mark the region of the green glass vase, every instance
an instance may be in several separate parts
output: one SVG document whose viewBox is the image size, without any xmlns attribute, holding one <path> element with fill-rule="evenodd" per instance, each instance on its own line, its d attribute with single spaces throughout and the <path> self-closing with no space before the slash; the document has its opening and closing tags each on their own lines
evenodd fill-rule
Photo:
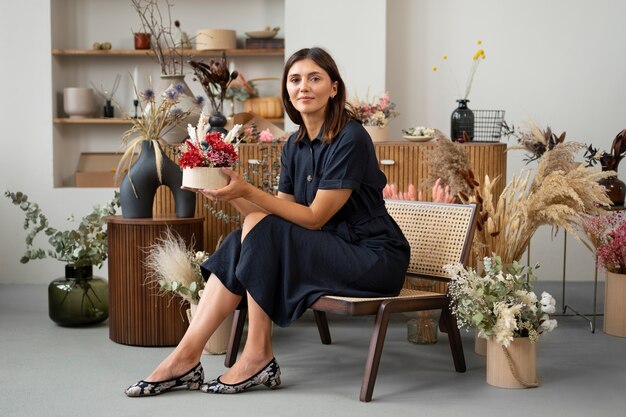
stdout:
<svg viewBox="0 0 626 417">
<path fill-rule="evenodd" d="M 49 313 L 50 318 L 56 323 L 63 326 L 78 326 L 98 323 L 108 319 L 108 283 L 103 278 L 93 277 L 93 266 L 76 267 L 66 264 L 65 269 L 65 277 L 56 279 L 49 284 L 48 291 Z"/>
</svg>

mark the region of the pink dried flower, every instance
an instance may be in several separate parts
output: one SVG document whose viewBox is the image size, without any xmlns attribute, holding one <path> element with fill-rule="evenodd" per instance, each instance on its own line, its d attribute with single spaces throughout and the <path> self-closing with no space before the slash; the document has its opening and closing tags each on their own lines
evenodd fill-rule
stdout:
<svg viewBox="0 0 626 417">
<path fill-rule="evenodd" d="M 598 266 L 605 269 L 610 272 L 621 274 L 626 274 L 626 219 L 622 211 L 614 211 L 610 215 L 601 217 L 595 216 L 587 216 L 583 222 L 583 228 L 593 246 L 595 246 L 598 259 Z"/>
<path fill-rule="evenodd" d="M 274 139 L 273 135 L 270 131 L 269 129 L 264 129 L 266 130 L 261 131 L 259 135 L 259 140 L 266 143 L 274 141 Z"/>
</svg>

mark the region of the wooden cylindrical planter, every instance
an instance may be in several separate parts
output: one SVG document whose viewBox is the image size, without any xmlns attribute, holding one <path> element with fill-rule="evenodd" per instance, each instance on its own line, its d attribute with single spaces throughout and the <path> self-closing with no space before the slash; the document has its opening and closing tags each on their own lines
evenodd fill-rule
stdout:
<svg viewBox="0 0 626 417">
<path fill-rule="evenodd" d="M 626 274 L 620 274 L 607 272 L 605 287 L 604 325 L 603 329 L 605 333 L 615 336 L 626 337 Z"/>
<path fill-rule="evenodd" d="M 163 237 L 167 229 L 179 235 L 189 244 L 193 243 L 197 249 L 203 240 L 203 218 L 177 218 L 171 215 L 152 218 L 131 219 L 115 216 L 107 218 L 109 262 L 109 338 L 115 342 L 123 344 L 141 346 L 174 346 L 179 342 L 189 325 L 185 313 L 186 305 L 181 305 L 181 299 L 176 297 L 172 300 L 171 295 L 159 293 L 158 284 L 147 282 L 147 271 L 145 267 L 145 261 L 150 246 L 156 243 L 158 239 Z"/>
<path fill-rule="evenodd" d="M 495 339 L 495 337 L 490 337 L 487 341 L 486 377 L 487 383 L 493 386 L 505 388 L 528 388 L 517 379 L 529 385 L 537 384 L 536 365 L 536 343 L 531 343 L 528 337 L 515 338 L 511 343 L 507 349 L 511 358 L 511 362 L 507 357 L 502 347 Z M 515 370 L 518 378 L 515 377 L 511 368 Z"/>
<path fill-rule="evenodd" d="M 203 350 L 203 354 L 213 355 L 224 354 L 226 353 L 230 336 L 234 313 L 230 313 L 218 327 L 207 342 Z M 189 322 L 192 321 L 197 309 L 197 304 L 190 304 L 190 307 L 187 311 Z"/>
<path fill-rule="evenodd" d="M 486 357 L 487 353 L 487 339 L 478 336 L 479 331 L 475 329 L 474 346 L 474 352 L 480 356 Z"/>
</svg>

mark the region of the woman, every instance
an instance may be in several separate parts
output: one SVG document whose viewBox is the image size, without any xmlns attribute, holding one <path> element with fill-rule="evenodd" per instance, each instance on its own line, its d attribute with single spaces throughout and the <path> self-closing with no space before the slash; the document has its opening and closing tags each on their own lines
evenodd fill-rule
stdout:
<svg viewBox="0 0 626 417">
<path fill-rule="evenodd" d="M 177 348 L 145 379 L 126 389 L 127 396 L 154 395 L 179 386 L 217 393 L 236 393 L 261 384 L 274 388 L 280 384 L 280 370 L 273 354 L 271 340 L 271 321 L 285 328 L 323 294 L 362 297 L 396 296 L 402 286 L 409 257 L 409 245 L 396 224 L 387 213 L 381 193 L 387 179 L 378 167 L 371 139 L 346 106 L 346 90 L 333 58 L 321 48 L 300 49 L 286 63 L 282 79 L 282 100 L 290 119 L 301 127 L 283 146 L 278 197 L 272 196 L 248 183 L 238 173 L 222 168 L 230 178 L 230 185 L 218 190 L 202 190 L 203 195 L 214 200 L 228 201 L 245 216 L 242 229 L 232 232 L 203 266 L 203 272 L 209 276 L 194 319 Z M 205 384 L 200 359 L 203 347 L 218 325 L 243 301 L 247 303 L 249 318 L 247 342 L 239 359 L 225 374 Z"/>
</svg>

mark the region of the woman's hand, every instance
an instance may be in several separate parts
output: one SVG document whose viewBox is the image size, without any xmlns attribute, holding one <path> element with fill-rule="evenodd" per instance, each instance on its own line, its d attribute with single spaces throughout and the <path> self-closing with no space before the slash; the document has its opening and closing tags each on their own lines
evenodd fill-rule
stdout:
<svg viewBox="0 0 626 417">
<path fill-rule="evenodd" d="M 229 184 L 222 188 L 215 190 L 206 189 L 198 191 L 208 198 L 214 201 L 223 201 L 227 202 L 239 198 L 246 198 L 249 191 L 250 184 L 242 178 L 243 177 L 236 172 L 228 168 L 221 168 L 221 172 L 227 175 L 230 179 Z"/>
<path fill-rule="evenodd" d="M 247 188 L 251 185 L 246 181 L 237 173 L 228 168 L 222 167 L 220 171 L 229 177 L 229 184 L 226 186 L 216 190 L 191 188 L 182 186 L 181 189 L 203 194 L 206 197 L 214 201 L 229 201 L 237 198 L 244 197 Z"/>
</svg>

